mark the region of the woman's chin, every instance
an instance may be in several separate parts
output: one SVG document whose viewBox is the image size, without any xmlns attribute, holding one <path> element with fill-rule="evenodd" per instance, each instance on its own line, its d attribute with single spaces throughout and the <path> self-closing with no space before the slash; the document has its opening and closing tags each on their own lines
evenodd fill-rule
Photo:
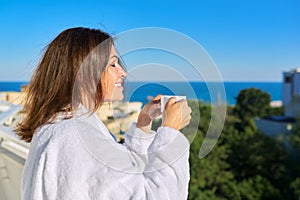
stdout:
<svg viewBox="0 0 300 200">
<path fill-rule="evenodd" d="M 120 101 L 124 100 L 124 95 L 122 94 L 118 95 L 115 95 L 111 97 L 106 97 L 104 98 L 104 102 Z"/>
</svg>

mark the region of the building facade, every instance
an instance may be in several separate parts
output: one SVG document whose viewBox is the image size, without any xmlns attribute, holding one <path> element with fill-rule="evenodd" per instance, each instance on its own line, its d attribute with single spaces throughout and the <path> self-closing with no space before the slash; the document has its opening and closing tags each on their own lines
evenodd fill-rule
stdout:
<svg viewBox="0 0 300 200">
<path fill-rule="evenodd" d="M 255 118 L 254 120 L 257 128 L 265 134 L 270 136 L 277 137 L 280 135 L 284 135 L 292 130 L 292 128 L 295 123 L 297 118 L 300 117 L 300 68 L 294 69 L 288 72 L 283 72 L 282 95 L 282 105 L 284 108 L 284 116 L 271 116 L 267 118 Z"/>
<path fill-rule="evenodd" d="M 300 115 L 300 68 L 298 68 L 285 73 L 284 71 L 283 76 L 282 99 L 283 105 L 285 112 L 285 116 L 289 117 L 298 118 Z"/>
</svg>

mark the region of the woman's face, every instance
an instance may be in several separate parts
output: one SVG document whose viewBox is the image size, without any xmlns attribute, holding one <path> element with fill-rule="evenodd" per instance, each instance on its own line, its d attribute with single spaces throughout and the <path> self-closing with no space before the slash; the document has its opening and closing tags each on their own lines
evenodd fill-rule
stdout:
<svg viewBox="0 0 300 200">
<path fill-rule="evenodd" d="M 102 75 L 101 79 L 102 89 L 104 97 L 104 101 L 111 101 L 122 100 L 124 97 L 123 92 L 124 86 L 123 82 L 125 77 L 126 77 L 126 73 L 124 69 L 119 65 L 118 55 L 114 46 L 112 46 L 108 62 L 108 64 L 105 69 Z"/>
</svg>

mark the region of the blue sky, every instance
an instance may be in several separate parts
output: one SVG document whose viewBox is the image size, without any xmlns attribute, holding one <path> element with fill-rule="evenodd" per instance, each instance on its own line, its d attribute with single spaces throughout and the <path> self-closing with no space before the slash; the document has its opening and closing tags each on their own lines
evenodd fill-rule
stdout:
<svg viewBox="0 0 300 200">
<path fill-rule="evenodd" d="M 116 34 L 133 28 L 150 27 L 161 27 L 171 29 L 182 33 L 192 38 L 206 50 L 218 67 L 224 81 L 282 81 L 282 72 L 293 68 L 300 67 L 300 0 L 294 0 L 206 0 L 176 1 L 162 0 L 142 1 L 123 1 L 119 0 L 101 1 L 85 1 L 81 0 L 73 1 L 60 1 L 56 0 L 48 1 L 42 0 L 32 1 L 0 0 L 0 17 L 1 21 L 0 36 L 0 81 L 19 81 L 28 80 L 42 53 L 43 48 L 58 34 L 64 29 L 76 26 L 82 26 L 101 29 L 112 34 Z"/>
</svg>

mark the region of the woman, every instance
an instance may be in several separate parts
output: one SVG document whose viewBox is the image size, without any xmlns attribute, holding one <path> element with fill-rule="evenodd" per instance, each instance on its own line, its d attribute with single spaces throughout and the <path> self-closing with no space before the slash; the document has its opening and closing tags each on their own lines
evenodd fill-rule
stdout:
<svg viewBox="0 0 300 200">
<path fill-rule="evenodd" d="M 126 135 L 124 144 L 117 143 L 102 122 L 95 113 L 104 101 L 123 100 L 123 80 L 126 76 L 126 72 L 119 63 L 119 59 L 110 36 L 99 30 L 84 28 L 72 28 L 62 32 L 48 46 L 30 82 L 26 101 L 24 106 L 25 118 L 18 126 L 16 130 L 21 139 L 31 143 L 28 157 L 24 169 L 22 181 L 22 196 L 24 200 L 59 199 L 102 199 L 187 199 L 189 176 L 189 144 L 185 137 L 178 131 L 189 123 L 191 110 L 186 101 L 176 102 L 175 98 L 170 99 L 165 108 L 163 115 L 162 125 L 156 132 L 150 130 L 152 119 L 156 116 L 159 109 L 160 96 L 155 97 L 150 103 L 144 106 L 138 118 L 137 123 L 133 123 Z"/>
</svg>

